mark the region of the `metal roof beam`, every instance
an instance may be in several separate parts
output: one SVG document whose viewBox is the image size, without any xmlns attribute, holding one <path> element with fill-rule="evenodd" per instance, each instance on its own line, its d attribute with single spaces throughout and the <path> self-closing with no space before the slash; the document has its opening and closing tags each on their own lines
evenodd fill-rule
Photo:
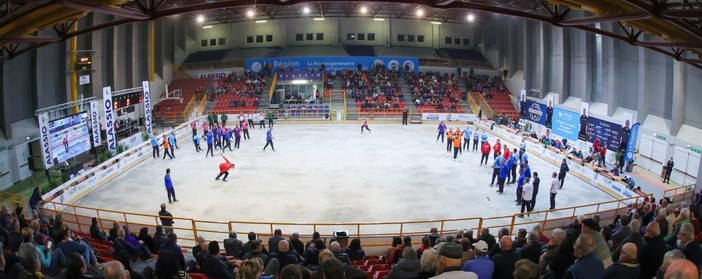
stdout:
<svg viewBox="0 0 702 279">
<path fill-rule="evenodd" d="M 607 22 L 618 21 L 623 21 L 638 20 L 647 19 L 651 17 L 651 15 L 642 13 L 636 13 L 632 14 L 611 15 L 601 16 L 596 16 L 565 20 L 560 22 L 559 24 L 565 26 L 570 26 L 588 24 Z"/>
</svg>

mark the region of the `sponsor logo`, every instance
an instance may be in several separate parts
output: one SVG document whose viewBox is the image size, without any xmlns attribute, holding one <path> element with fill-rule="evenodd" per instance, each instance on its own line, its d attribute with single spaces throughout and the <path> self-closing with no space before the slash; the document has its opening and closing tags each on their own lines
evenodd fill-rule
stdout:
<svg viewBox="0 0 702 279">
<path fill-rule="evenodd" d="M 144 97 L 145 115 L 144 120 L 148 135 L 152 133 L 151 126 L 152 128 L 151 121 L 151 116 L 150 95 L 150 89 L 146 90 L 144 90 L 144 94 L 143 99 Z M 146 86 L 145 89 L 147 89 Z"/>
<path fill-rule="evenodd" d="M 624 191 L 623 194 L 625 197 L 630 198 L 632 197 L 632 195 L 630 191 Z"/>
<path fill-rule="evenodd" d="M 385 64 L 382 60 L 378 59 L 377 59 L 372 63 L 375 65 L 383 65 Z"/>
<path fill-rule="evenodd" d="M 612 189 L 616 190 L 616 191 L 621 193 L 622 192 L 620 187 L 619 187 L 615 185 L 610 185 Z"/>
<path fill-rule="evenodd" d="M 52 164 L 51 159 L 51 155 L 49 145 L 49 134 L 48 129 L 46 126 L 42 126 L 41 129 L 42 139 L 44 158 L 46 165 L 49 166 Z"/>
<path fill-rule="evenodd" d="M 536 103 L 532 103 L 532 104 L 528 110 L 529 116 L 531 120 L 538 123 L 543 115 L 543 111 L 541 109 L 540 105 Z"/>
<path fill-rule="evenodd" d="M 403 68 L 407 69 L 407 71 L 414 71 L 415 67 L 415 63 L 414 65 L 413 61 L 407 60 L 403 63 Z"/>
<path fill-rule="evenodd" d="M 95 146 L 97 146 L 100 144 L 99 133 L 99 117 L 98 112 L 99 111 L 95 110 L 91 112 L 91 120 L 93 133 L 93 137 Z"/>
<path fill-rule="evenodd" d="M 112 113 L 113 106 L 111 98 L 106 98 L 104 101 L 104 106 L 106 118 L 106 125 L 107 129 L 106 131 L 108 139 L 108 148 L 111 150 L 116 150 L 116 147 L 114 130 L 113 111 Z"/>
<path fill-rule="evenodd" d="M 227 77 L 227 73 L 223 72 L 214 72 L 212 73 L 201 73 L 199 76 L 200 79 L 207 78 L 211 78 L 216 79 L 223 78 Z"/>
<path fill-rule="evenodd" d="M 400 68 L 400 62 L 396 60 L 390 60 L 388 63 L 388 69 L 395 70 L 399 70 Z"/>
<path fill-rule="evenodd" d="M 540 125 L 536 125 L 536 131 L 537 133 L 541 133 L 542 131 L 542 126 Z"/>
<path fill-rule="evenodd" d="M 263 68 L 261 63 L 259 62 L 254 62 L 251 67 L 251 71 L 252 70 L 255 72 L 260 72 L 262 69 Z"/>
</svg>

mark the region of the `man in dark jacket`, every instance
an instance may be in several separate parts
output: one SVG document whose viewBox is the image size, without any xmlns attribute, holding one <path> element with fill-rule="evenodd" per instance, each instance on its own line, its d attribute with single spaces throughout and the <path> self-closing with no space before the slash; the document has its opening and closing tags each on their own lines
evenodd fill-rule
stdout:
<svg viewBox="0 0 702 279">
<path fill-rule="evenodd" d="M 166 205 L 167 204 L 163 203 L 160 206 L 161 210 L 158 213 L 162 224 L 165 228 L 167 233 L 173 232 L 173 228 L 172 227 L 174 223 L 172 214 L 166 210 Z"/>
<path fill-rule="evenodd" d="M 567 269 L 563 278 L 566 279 L 571 279 L 602 278 L 604 275 L 604 265 L 601 259 L 598 259 L 593 252 L 595 248 L 595 242 L 590 234 L 584 233 L 577 238 L 574 247 L 574 253 L 578 259 Z"/>
<path fill-rule="evenodd" d="M 496 243 L 495 236 L 490 234 L 489 229 L 487 228 L 483 228 L 481 231 L 481 232 L 480 236 L 478 240 L 482 240 L 485 241 L 488 246 L 488 251 L 492 249 L 492 247 L 494 247 Z"/>
<path fill-rule="evenodd" d="M 237 239 L 237 233 L 233 231 L 229 233 L 229 237 L 223 241 L 224 243 L 225 251 L 227 255 L 228 256 L 232 256 L 238 259 L 241 259 L 243 255 L 243 245 L 242 241 Z"/>
<path fill-rule="evenodd" d="M 638 257 L 641 268 L 641 273 L 639 278 L 644 279 L 649 279 L 656 276 L 657 269 L 661 266 L 666 250 L 665 243 L 660 232 L 660 224 L 657 222 L 651 222 L 646 228 L 644 235 L 645 243 L 640 251 Z"/>
<path fill-rule="evenodd" d="M 289 251 L 289 243 L 286 239 L 278 242 L 277 252 L 270 252 L 270 258 L 272 259 L 274 258 L 278 260 L 279 264 L 279 271 L 281 271 L 285 266 L 290 265 L 297 265 L 299 262 L 297 256 Z"/>
<path fill-rule="evenodd" d="M 312 279 L 334 278 L 337 276 L 329 276 L 328 272 L 332 272 L 342 276 L 338 278 L 353 279 L 366 279 L 367 277 L 366 273 L 359 269 L 354 268 L 348 265 L 345 265 L 336 259 L 331 251 L 326 249 L 319 253 L 319 257 L 321 269 L 311 274 Z"/>
<path fill-rule="evenodd" d="M 513 273 L 515 269 L 515 264 L 519 257 L 518 255 L 514 253 L 512 248 L 513 242 L 508 235 L 501 237 L 499 244 L 499 248 L 503 251 L 499 254 L 495 255 L 492 259 L 495 265 L 493 276 L 494 279 L 509 279 L 513 278 Z"/>
<path fill-rule="evenodd" d="M 423 270 L 420 262 L 417 258 L 417 253 L 410 247 L 405 247 L 403 251 L 403 257 L 397 264 L 393 266 L 389 275 L 384 279 L 403 279 L 413 277 Z"/>
<path fill-rule="evenodd" d="M 621 251 L 621 255 L 618 262 L 613 264 L 605 270 L 604 279 L 638 279 L 640 275 L 641 270 L 637 261 L 637 252 L 636 245 L 632 243 L 627 243 L 622 246 Z"/>
<path fill-rule="evenodd" d="M 269 252 L 272 253 L 277 252 L 278 246 L 278 242 L 285 239 L 282 237 L 282 233 L 281 229 L 276 229 L 273 236 L 269 238 L 268 242 Z"/>
<path fill-rule="evenodd" d="M 630 222 L 629 226 L 631 227 L 631 231 L 630 235 L 623 240 L 622 243 L 614 253 L 613 252 L 612 259 L 614 261 L 618 261 L 621 254 L 621 249 L 625 243 L 632 243 L 636 245 L 637 251 L 642 251 L 644 244 L 644 239 L 640 232 L 640 223 L 638 219 L 635 219 Z"/>
<path fill-rule="evenodd" d="M 243 256 L 243 260 L 246 260 L 256 258 L 260 258 L 265 266 L 269 263 L 268 262 L 269 256 L 262 252 L 263 248 L 263 245 L 261 241 L 256 239 L 257 240 L 250 241 L 252 250 Z"/>
<path fill-rule="evenodd" d="M 290 240 L 291 245 L 294 251 L 296 251 L 299 255 L 303 255 L 304 253 L 305 245 L 300 239 L 299 233 L 295 232 L 294 232 L 291 237 Z"/>
<path fill-rule="evenodd" d="M 488 257 L 492 258 L 496 255 L 501 253 L 502 251 L 501 247 L 498 246 L 500 245 L 494 245 L 491 249 L 488 255 Z M 510 234 L 509 228 L 503 227 L 498 232 L 498 233 L 497 239 L 502 239 L 502 237 L 507 236 L 511 235 Z"/>
<path fill-rule="evenodd" d="M 220 257 L 220 250 L 219 245 L 217 241 L 211 241 L 208 245 L 208 252 L 202 263 L 202 270 L 208 278 L 230 279 L 234 279 L 233 268 L 228 266 Z"/>
<path fill-rule="evenodd" d="M 253 241 L 257 240 L 257 236 L 256 233 L 252 232 L 249 232 L 248 235 L 248 242 L 244 244 L 242 252 L 244 255 L 252 251 L 253 249 L 252 250 Z M 268 253 L 265 247 L 262 248 L 262 253 L 264 254 L 268 254 Z"/>
<path fill-rule="evenodd" d="M 352 265 L 352 263 L 349 258 L 347 254 L 341 251 L 340 243 L 336 241 L 333 241 L 329 246 L 329 248 L 337 259 L 343 263 L 347 265 Z"/>
<path fill-rule="evenodd" d="M 153 243 L 154 247 L 158 250 L 160 249 L 161 245 L 167 241 L 166 234 L 165 236 L 163 228 L 161 225 L 157 225 L 156 227 L 156 231 L 153 237 Z"/>
</svg>

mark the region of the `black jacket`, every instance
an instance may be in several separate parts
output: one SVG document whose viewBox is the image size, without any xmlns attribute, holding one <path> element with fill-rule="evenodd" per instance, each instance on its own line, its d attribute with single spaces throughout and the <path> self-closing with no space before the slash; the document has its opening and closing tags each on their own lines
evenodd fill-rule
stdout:
<svg viewBox="0 0 702 279">
<path fill-rule="evenodd" d="M 277 253 L 272 253 L 270 254 L 270 258 L 274 258 L 278 260 L 279 262 L 279 273 L 285 266 L 290 265 L 297 265 L 299 262 L 297 257 L 294 253 L 286 252 L 275 252 Z"/>
<path fill-rule="evenodd" d="M 519 256 L 512 251 L 502 251 L 501 253 L 496 255 L 492 260 L 495 263 L 493 277 L 495 279 L 509 279 L 513 278 L 513 273 L 515 269 L 515 264 L 518 259 L 519 261 Z"/>
<path fill-rule="evenodd" d="M 243 245 L 242 241 L 241 241 L 236 238 L 231 237 L 224 240 L 224 245 L 225 251 L 228 256 L 232 256 L 238 259 L 241 259 L 243 255 Z"/>
<path fill-rule="evenodd" d="M 233 279 L 233 272 L 232 268 L 228 267 L 222 260 L 217 257 L 211 255 L 207 255 L 202 264 L 201 268 L 203 272 L 208 278 L 229 279 Z"/>
<path fill-rule="evenodd" d="M 540 243 L 535 245 L 531 245 L 527 247 L 526 246 L 522 248 L 521 253 L 521 259 L 528 259 L 534 263 L 537 264 L 539 263 L 539 259 L 541 254 L 541 247 Z"/>
<path fill-rule="evenodd" d="M 659 235 L 655 237 L 649 238 L 645 238 L 645 243 L 642 248 L 639 252 L 639 255 L 647 255 L 644 257 L 638 257 L 641 269 L 641 273 L 639 278 L 644 279 L 649 279 L 655 276 L 658 269 L 661 265 L 666 251 L 665 242 L 663 241 L 663 237 Z"/>
<path fill-rule="evenodd" d="M 641 270 L 639 264 L 624 264 L 616 262 L 608 267 L 605 271 L 604 275 L 604 279 L 638 279 L 640 276 L 640 272 Z"/>
<path fill-rule="evenodd" d="M 422 269 L 421 264 L 419 260 L 401 260 L 397 264 L 393 266 L 389 275 L 384 279 L 405 279 L 416 276 Z"/>
</svg>

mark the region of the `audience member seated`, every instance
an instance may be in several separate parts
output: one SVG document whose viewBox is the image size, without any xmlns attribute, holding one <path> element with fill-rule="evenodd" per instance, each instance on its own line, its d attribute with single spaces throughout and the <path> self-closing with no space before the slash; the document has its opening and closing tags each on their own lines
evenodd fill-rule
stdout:
<svg viewBox="0 0 702 279">
<path fill-rule="evenodd" d="M 186 266 L 184 256 L 181 247 L 177 244 L 178 238 L 177 240 L 177 235 L 174 233 L 169 233 L 167 236 L 167 241 L 160 246 L 159 251 L 168 250 L 172 251 L 175 256 L 176 256 L 178 260 L 179 266 L 184 268 Z"/>
<path fill-rule="evenodd" d="M 365 256 L 365 253 L 361 246 L 361 243 L 359 238 L 356 238 L 352 239 L 349 246 L 345 251 L 351 261 L 354 261 L 363 260 Z"/>
<path fill-rule="evenodd" d="M 410 247 L 404 247 L 402 259 L 397 264 L 393 266 L 389 275 L 384 279 L 401 279 L 413 277 L 418 275 L 422 271 L 422 267 L 420 262 L 417 258 L 416 251 Z"/>
<path fill-rule="evenodd" d="M 335 258 L 333 253 L 330 250 L 326 249 L 319 253 L 321 254 L 319 256 L 320 264 L 319 262 L 321 268 L 315 272 L 311 274 L 311 279 L 366 279 L 367 277 L 366 273 L 349 265 L 345 265 L 337 259 Z"/>
<path fill-rule="evenodd" d="M 267 266 L 269 258 L 268 255 L 263 253 L 263 245 L 261 241 L 261 240 L 256 239 L 249 242 L 251 242 L 251 248 L 252 250 L 244 255 L 242 259 L 246 260 L 257 258 L 260 258 L 264 266 Z"/>
<path fill-rule="evenodd" d="M 343 263 L 347 265 L 352 265 L 351 261 L 346 253 L 342 252 L 341 249 L 339 242 L 335 241 L 329 245 L 329 248 L 337 259 Z"/>
<path fill-rule="evenodd" d="M 305 245 L 300 239 L 299 233 L 295 232 L 291 236 L 290 240 L 291 246 L 296 253 L 300 256 L 304 254 L 305 246 Z"/>
<path fill-rule="evenodd" d="M 117 233 L 118 235 L 117 239 L 113 240 L 114 254 L 123 250 L 128 252 L 132 258 L 138 258 L 147 259 L 151 258 L 151 253 L 149 249 L 144 245 L 143 241 L 138 241 L 137 245 L 135 245 L 129 241 L 125 240 L 125 233 L 124 229 L 120 228 Z"/>
<path fill-rule="evenodd" d="M 98 221 L 96 217 L 91 218 L 90 235 L 93 239 L 94 239 L 102 241 L 108 240 L 104 232 L 100 230 L 99 226 L 98 225 Z"/>
<path fill-rule="evenodd" d="M 224 243 L 225 251 L 227 256 L 231 256 L 235 258 L 240 259 L 243 257 L 243 245 L 242 241 L 237 239 L 237 233 L 233 231 L 229 233 L 229 238 L 228 238 L 223 241 Z"/>
<path fill-rule="evenodd" d="M 218 241 L 210 241 L 207 247 L 207 253 L 202 263 L 201 268 L 202 272 L 210 278 L 229 279 L 234 279 L 234 272 L 233 267 L 228 266 L 225 260 L 220 255 L 220 249 Z"/>
<path fill-rule="evenodd" d="M 192 279 L 181 264 L 179 257 L 173 250 L 169 249 L 161 249 L 159 252 L 157 261 L 153 270 L 145 269 L 144 274 L 147 279 Z"/>
<path fill-rule="evenodd" d="M 277 252 L 270 252 L 270 259 L 277 259 L 279 266 L 279 270 L 281 270 L 288 265 L 298 265 L 299 261 L 298 257 L 293 253 L 295 252 L 290 252 L 290 245 L 288 241 L 283 239 L 277 243 Z"/>
<path fill-rule="evenodd" d="M 419 108 L 428 107 L 439 110 L 446 110 L 450 112 L 457 112 L 460 105 L 458 100 L 463 98 L 465 94 L 461 92 L 456 83 L 454 75 L 429 72 L 427 73 L 411 74 L 406 75 L 405 80 L 410 87 L 413 97 L 413 101 Z"/>
<path fill-rule="evenodd" d="M 46 246 L 35 243 L 35 239 L 32 233 L 32 230 L 28 227 L 24 227 L 26 228 L 22 228 L 21 232 L 23 239 L 23 243 L 31 243 L 36 248 L 42 272 L 46 274 L 54 274 L 58 272 L 62 267 L 66 267 L 66 260 L 63 252 L 59 249 L 53 253 L 51 248 Z"/>
</svg>

